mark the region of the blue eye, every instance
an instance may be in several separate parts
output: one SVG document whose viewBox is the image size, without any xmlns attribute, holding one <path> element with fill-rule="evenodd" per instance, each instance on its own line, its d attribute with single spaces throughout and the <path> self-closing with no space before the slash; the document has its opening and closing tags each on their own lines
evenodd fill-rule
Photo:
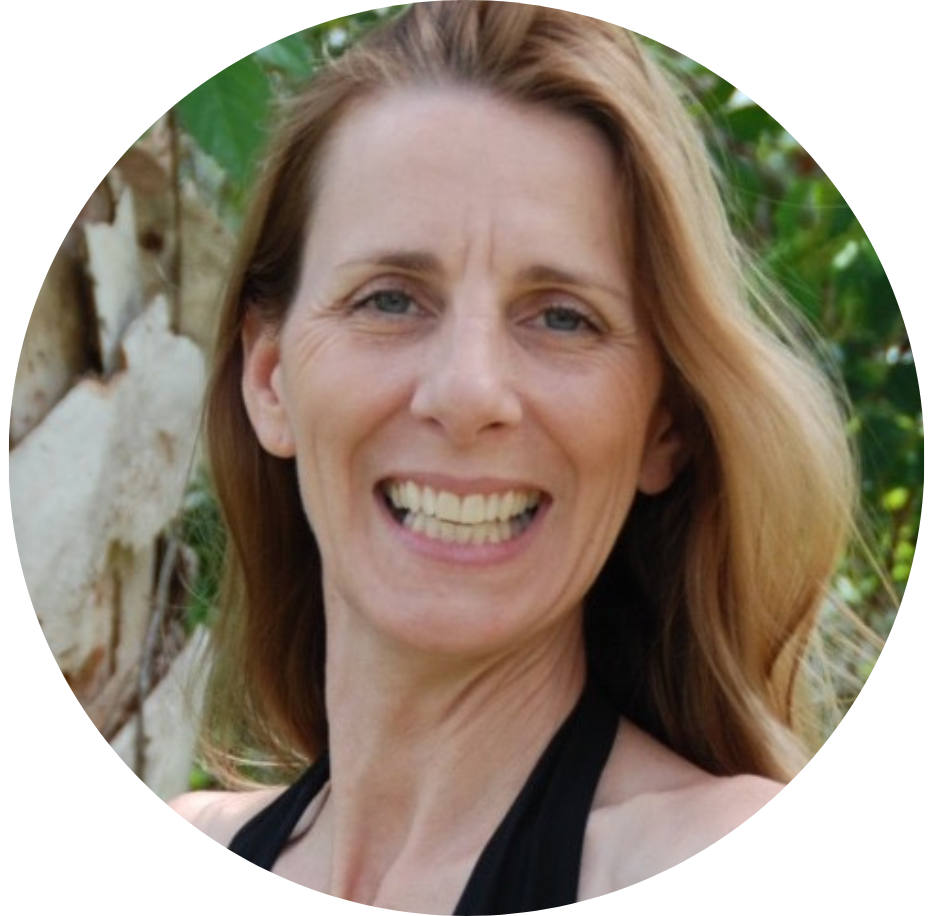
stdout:
<svg viewBox="0 0 929 916">
<path fill-rule="evenodd" d="M 387 289 L 375 292 L 366 297 L 359 303 L 359 307 L 369 307 L 378 312 L 391 315 L 405 315 L 415 306 L 410 296 L 400 290 Z"/>
<path fill-rule="evenodd" d="M 580 331 L 588 331 L 594 329 L 591 321 L 580 312 L 571 308 L 560 306 L 554 306 L 545 310 L 542 317 L 547 329 L 563 333 L 570 333 Z"/>
</svg>

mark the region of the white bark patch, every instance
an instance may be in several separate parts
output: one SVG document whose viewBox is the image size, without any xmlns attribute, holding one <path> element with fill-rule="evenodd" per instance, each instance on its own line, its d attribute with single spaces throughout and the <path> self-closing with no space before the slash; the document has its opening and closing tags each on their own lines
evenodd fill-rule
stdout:
<svg viewBox="0 0 929 916">
<path fill-rule="evenodd" d="M 204 359 L 196 345 L 169 332 L 167 302 L 159 297 L 128 328 L 122 349 L 126 367 L 105 383 L 89 379 L 78 383 L 10 454 L 10 484 L 14 526 L 26 583 L 49 645 L 66 675 L 91 674 L 85 666 L 97 659 L 112 674 L 133 648 L 119 649 L 120 636 L 137 645 L 145 624 L 134 618 L 147 612 L 149 602 L 138 597 L 143 582 L 151 592 L 151 547 L 181 504 L 195 442 L 205 381 Z"/>
<path fill-rule="evenodd" d="M 104 372 L 108 374 L 117 368 L 120 342 L 130 323 L 142 312 L 142 264 L 138 245 L 133 192 L 127 188 L 122 194 L 117 204 L 115 218 L 112 224 L 86 225 L 85 232 L 88 255 L 88 272 L 93 282 L 99 351 Z"/>
</svg>

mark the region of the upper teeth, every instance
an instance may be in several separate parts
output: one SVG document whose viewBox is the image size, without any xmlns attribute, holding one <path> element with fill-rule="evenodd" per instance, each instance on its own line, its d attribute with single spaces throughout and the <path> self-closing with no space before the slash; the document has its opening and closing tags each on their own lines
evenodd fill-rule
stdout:
<svg viewBox="0 0 929 916">
<path fill-rule="evenodd" d="M 388 488 L 388 496 L 395 507 L 453 523 L 474 524 L 508 520 L 536 507 L 541 499 L 538 491 L 511 491 L 489 494 L 470 494 L 462 496 L 446 491 L 436 491 L 427 486 L 422 487 L 410 480 L 402 482 L 392 482 Z"/>
</svg>

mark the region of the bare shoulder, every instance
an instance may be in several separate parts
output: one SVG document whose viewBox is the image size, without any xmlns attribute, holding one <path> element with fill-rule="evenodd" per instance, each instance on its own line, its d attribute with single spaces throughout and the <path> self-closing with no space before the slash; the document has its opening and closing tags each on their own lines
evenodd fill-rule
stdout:
<svg viewBox="0 0 929 916">
<path fill-rule="evenodd" d="M 170 807 L 202 832 L 223 845 L 228 845 L 240 827 L 277 797 L 284 789 L 277 788 L 246 791 L 200 791 L 187 793 L 176 797 L 168 802 Z"/>
<path fill-rule="evenodd" d="M 784 787 L 779 782 L 752 775 L 714 777 L 678 755 L 630 723 L 624 722 L 597 794 L 588 827 L 581 887 L 582 897 L 598 896 L 643 880 L 680 863 L 718 841 L 761 809 Z"/>
</svg>

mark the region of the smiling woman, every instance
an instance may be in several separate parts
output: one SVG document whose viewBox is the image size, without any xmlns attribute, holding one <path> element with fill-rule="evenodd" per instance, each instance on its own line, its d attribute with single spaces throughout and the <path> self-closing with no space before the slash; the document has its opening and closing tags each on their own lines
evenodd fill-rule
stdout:
<svg viewBox="0 0 929 916">
<path fill-rule="evenodd" d="M 622 214 L 609 149 L 594 128 L 568 116 L 507 103 L 471 89 L 396 90 L 359 105 L 335 132 L 320 168 L 319 186 L 296 292 L 283 320 L 270 323 L 255 311 L 246 324 L 244 392 L 249 415 L 264 449 L 280 458 L 295 458 L 302 499 L 322 556 L 327 629 L 342 626 L 335 617 L 352 614 L 352 644 L 365 617 L 402 646 L 427 642 L 435 650 L 497 654 L 567 616 L 579 628 L 581 601 L 608 555 L 638 488 L 654 493 L 670 484 L 679 442 L 660 397 L 663 372 L 643 314 L 632 305 L 617 215 Z M 390 498 L 400 488 L 422 503 L 414 513 Z M 477 524 L 461 519 L 461 502 L 481 514 Z M 574 274 L 593 278 L 567 286 L 552 280 Z M 431 658 L 440 669 L 447 660 L 437 653 Z M 472 167 L 483 150 L 486 166 Z"/>
<path fill-rule="evenodd" d="M 231 538 L 223 611 L 218 625 L 206 734 L 213 768 L 232 778 L 237 760 L 263 758 L 300 777 L 287 789 L 187 795 L 172 804 L 200 828 L 246 858 L 308 887 L 367 904 L 426 913 L 508 913 L 560 905 L 622 888 L 676 864 L 724 835 L 763 805 L 803 765 L 800 659 L 848 529 L 854 487 L 840 411 L 828 385 L 748 282 L 695 131 L 674 95 L 631 35 L 594 19 L 511 3 L 419 3 L 325 69 L 295 101 L 270 151 L 228 289 L 208 404 L 209 442 L 217 489 Z"/>
</svg>

